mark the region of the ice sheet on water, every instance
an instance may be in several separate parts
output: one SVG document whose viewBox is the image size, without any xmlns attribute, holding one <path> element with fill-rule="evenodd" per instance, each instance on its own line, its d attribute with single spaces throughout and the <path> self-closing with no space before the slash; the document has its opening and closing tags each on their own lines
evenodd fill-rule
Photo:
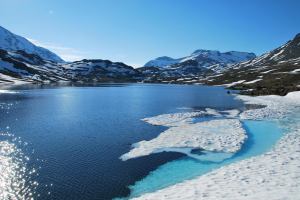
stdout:
<svg viewBox="0 0 300 200">
<path fill-rule="evenodd" d="M 272 150 L 259 156 L 254 157 L 223 167 L 194 179 L 185 181 L 155 192 L 142 195 L 141 197 L 135 198 L 141 200 L 145 199 L 149 200 L 154 199 L 171 199 L 175 200 L 184 199 L 228 199 L 277 199 L 298 199 L 300 188 L 300 165 L 299 161 L 300 157 L 300 110 L 299 106 L 300 102 L 300 92 L 293 92 L 284 97 L 274 96 L 255 97 L 239 96 L 237 97 L 249 103 L 266 105 L 266 107 L 258 109 L 250 110 L 243 112 L 240 116 L 246 119 L 261 119 L 266 120 L 275 119 L 288 130 L 286 134 Z"/>
<path fill-rule="evenodd" d="M 233 153 L 238 151 L 241 147 L 247 137 L 246 133 L 242 126 L 241 122 L 237 119 L 217 119 L 213 120 L 195 123 L 183 123 L 181 120 L 178 126 L 173 126 L 163 132 L 157 137 L 149 141 L 141 141 L 133 145 L 133 149 L 129 152 L 121 156 L 121 160 L 126 160 L 155 153 L 166 151 L 171 151 L 172 149 L 187 148 L 194 149 L 196 148 L 208 151 L 216 152 L 229 153 Z M 188 155 L 192 155 L 190 153 L 185 151 L 184 153 Z M 200 157 L 195 155 L 194 155 L 193 158 Z M 186 121 L 186 118 L 183 119 Z"/>
</svg>

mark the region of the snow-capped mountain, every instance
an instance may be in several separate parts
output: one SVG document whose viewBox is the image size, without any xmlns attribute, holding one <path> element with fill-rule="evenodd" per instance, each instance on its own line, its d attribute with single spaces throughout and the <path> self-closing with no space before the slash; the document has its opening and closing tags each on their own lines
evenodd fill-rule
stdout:
<svg viewBox="0 0 300 200">
<path fill-rule="evenodd" d="M 52 52 L 42 47 L 39 47 L 33 44 L 25 38 L 12 33 L 6 29 L 0 26 L 0 49 L 1 49 L 9 51 L 16 51 L 21 50 L 29 54 L 33 54 L 37 55 L 43 59 L 46 60 L 56 62 L 65 62 L 61 58 Z"/>
<path fill-rule="evenodd" d="M 64 76 L 63 68 L 56 63 L 51 61 L 45 60 L 39 56 L 34 54 L 29 54 L 26 52 L 21 50 L 15 51 L 9 51 L 0 49 L 0 82 L 16 83 L 37 82 L 49 82 L 68 81 Z"/>
<path fill-rule="evenodd" d="M 123 63 L 106 60 L 96 59 L 86 59 L 74 62 L 64 62 L 58 57 L 53 56 L 51 52 L 42 48 L 34 46 L 24 38 L 14 35 L 0 26 L 0 83 L 26 83 L 30 82 L 37 83 L 62 82 L 61 81 L 92 83 L 93 82 L 136 82 L 141 81 L 155 83 L 174 83 L 195 84 L 222 85 L 236 89 L 241 89 L 245 93 L 257 95 L 264 94 L 278 94 L 283 95 L 291 91 L 300 90 L 300 34 L 298 34 L 284 45 L 258 57 L 251 53 L 233 51 L 222 53 L 218 51 L 202 50 L 198 50 L 194 52 L 189 56 L 177 59 L 166 57 L 161 57 L 147 63 L 145 67 L 135 69 Z"/>
<path fill-rule="evenodd" d="M 70 63 L 60 64 L 64 71 L 64 76 L 70 80 L 74 81 L 93 82 L 101 82 L 112 81 L 116 82 L 140 80 L 140 73 L 134 68 L 123 63 L 117 62 L 112 62 L 108 60 L 94 59 L 84 59 L 84 60 L 72 62 Z"/>
<path fill-rule="evenodd" d="M 144 65 L 144 67 L 159 67 L 163 68 L 180 62 L 180 59 L 176 59 L 166 56 L 161 56 L 163 57 L 159 57 L 153 60 L 151 60 Z"/>
<path fill-rule="evenodd" d="M 147 76 L 146 81 L 153 82 L 166 81 L 170 81 L 176 82 L 177 79 L 181 80 L 182 77 L 198 77 L 203 75 L 209 72 L 213 73 L 220 72 L 230 66 L 239 62 L 244 61 L 255 58 L 255 54 L 253 53 L 242 52 L 232 51 L 222 53 L 218 51 L 206 50 L 200 49 L 195 51 L 189 56 L 181 58 L 175 59 L 168 57 L 160 57 L 156 59 L 150 61 L 146 63 L 144 67 L 138 69 L 141 73 Z"/>
<path fill-rule="evenodd" d="M 131 67 L 119 62 L 112 62 L 108 60 L 85 60 L 67 63 L 57 63 L 42 59 L 42 58 L 34 54 L 29 54 L 23 51 L 8 51 L 0 49 L 0 82 L 37 82 L 41 83 L 56 82 L 66 81 L 73 82 L 106 82 L 110 81 L 115 82 L 126 82 L 139 81 L 141 78 L 140 72 Z"/>
<path fill-rule="evenodd" d="M 247 90 L 251 94 L 279 94 L 283 95 L 290 91 L 300 90 L 300 34 L 297 34 L 294 38 L 283 45 L 273 50 L 251 60 L 239 63 L 229 67 L 222 73 L 218 74 L 213 74 L 207 77 L 205 83 L 210 84 L 224 84 L 233 88 Z"/>
<path fill-rule="evenodd" d="M 184 63 L 191 60 L 196 61 L 203 67 L 209 68 L 210 66 L 218 64 L 224 65 L 236 63 L 249 60 L 255 58 L 255 54 L 253 53 L 244 52 L 232 51 L 221 53 L 223 52 L 212 50 L 206 50 L 200 49 L 195 51 L 190 55 L 185 57 L 184 57 L 176 59 L 169 57 L 165 56 L 157 58 L 148 62 L 143 66 L 146 67 L 158 67 L 165 68 L 172 67 L 172 65 L 177 64 Z"/>
<path fill-rule="evenodd" d="M 1 27 L 0 28 L 0 82 L 13 83 L 36 82 L 41 83 L 65 81 L 78 82 L 106 82 L 110 81 L 115 82 L 129 82 L 142 80 L 140 72 L 129 66 L 123 63 L 116 62 L 112 62 L 108 60 L 92 59 L 73 62 L 65 62 L 55 54 L 43 48 L 34 45 L 24 38 L 16 35 Z"/>
</svg>

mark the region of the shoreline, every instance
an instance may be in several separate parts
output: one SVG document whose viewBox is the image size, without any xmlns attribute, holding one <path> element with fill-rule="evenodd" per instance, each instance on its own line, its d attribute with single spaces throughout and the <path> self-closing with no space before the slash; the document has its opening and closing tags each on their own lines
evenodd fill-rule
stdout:
<svg viewBox="0 0 300 200">
<path fill-rule="evenodd" d="M 262 96 L 273 95 L 286 96 L 288 93 L 293 92 L 300 91 L 300 87 L 290 87 L 286 90 L 285 87 L 283 87 L 261 88 L 256 86 L 250 87 L 251 85 L 246 88 L 236 86 L 232 86 L 227 84 L 213 84 L 201 82 L 189 83 L 191 82 L 163 82 L 165 81 L 159 82 L 142 82 L 138 81 L 126 82 L 119 81 L 121 82 L 116 81 L 102 82 L 80 82 L 65 81 L 61 82 L 52 82 L 48 83 L 34 82 L 20 82 L 16 83 L 4 82 L 0 82 L 0 89 L 4 87 L 5 88 L 10 88 L 14 87 L 30 85 L 35 86 L 70 86 L 74 87 L 79 86 L 93 86 L 109 84 L 149 84 L 178 85 L 193 85 L 197 86 L 198 85 L 205 86 L 224 87 L 226 90 L 231 91 L 235 91 L 240 92 L 238 93 L 242 95 L 255 96 Z"/>
<path fill-rule="evenodd" d="M 156 199 L 173 199 L 177 200 L 182 199 L 255 199 L 295 199 L 299 198 L 300 194 L 300 163 L 298 163 L 300 156 L 300 145 L 299 116 L 296 116 L 294 123 L 287 127 L 287 124 L 282 127 L 291 129 L 281 138 L 271 150 L 261 155 L 253 157 L 225 166 L 193 179 L 189 180 L 174 185 L 151 193 L 147 193 L 133 199 L 147 200 Z M 244 119 L 252 119 L 256 120 L 267 119 L 277 119 L 284 124 L 284 118 L 294 112 L 294 108 L 300 105 L 300 92 L 294 92 L 284 97 L 274 96 L 251 97 L 238 95 L 238 98 L 240 98 L 246 103 L 259 103 L 267 106 L 263 108 L 245 111 L 240 115 Z"/>
</svg>

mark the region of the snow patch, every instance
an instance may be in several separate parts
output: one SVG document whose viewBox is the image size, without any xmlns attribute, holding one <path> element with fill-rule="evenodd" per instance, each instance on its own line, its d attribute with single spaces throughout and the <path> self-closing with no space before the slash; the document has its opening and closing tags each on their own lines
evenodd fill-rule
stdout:
<svg viewBox="0 0 300 200">
<path fill-rule="evenodd" d="M 262 155 L 254 157 L 222 167 L 209 173 L 191 180 L 187 180 L 183 182 L 157 191 L 152 193 L 145 194 L 140 197 L 134 199 L 138 200 L 170 199 L 174 200 L 189 199 L 193 200 L 202 199 L 212 200 L 221 199 L 242 199 L 246 200 L 255 199 L 267 199 L 271 200 L 286 199 L 299 199 L 300 183 L 300 118 L 299 114 L 300 98 L 300 92 L 293 92 L 284 97 L 274 96 L 262 96 L 258 97 L 238 96 L 239 99 L 244 99 L 247 103 L 256 104 L 260 103 L 267 106 L 265 108 L 250 110 L 244 112 L 240 115 L 251 119 L 270 119 L 275 118 L 284 122 L 283 118 L 289 116 L 288 122 L 280 124 L 289 131 L 277 144 L 272 150 Z"/>
<path fill-rule="evenodd" d="M 133 145 L 133 149 L 127 153 L 121 156 L 121 160 L 126 160 L 151 154 L 165 151 L 169 151 L 175 148 L 181 148 L 202 149 L 208 151 L 227 153 L 234 153 L 238 151 L 241 147 L 247 137 L 246 133 L 238 119 L 215 119 L 217 120 L 206 121 L 192 124 L 186 123 L 178 123 L 181 125 L 172 127 L 163 132 L 157 137 L 149 141 L 142 141 L 137 143 Z"/>
<path fill-rule="evenodd" d="M 227 84 L 223 84 L 223 86 L 227 87 L 231 87 L 235 85 L 240 84 L 244 82 L 245 82 L 245 80 L 242 80 L 234 82 Z"/>
<path fill-rule="evenodd" d="M 261 81 L 263 79 L 257 79 L 255 80 L 249 81 L 247 82 L 242 83 L 244 84 L 251 84 Z"/>
</svg>

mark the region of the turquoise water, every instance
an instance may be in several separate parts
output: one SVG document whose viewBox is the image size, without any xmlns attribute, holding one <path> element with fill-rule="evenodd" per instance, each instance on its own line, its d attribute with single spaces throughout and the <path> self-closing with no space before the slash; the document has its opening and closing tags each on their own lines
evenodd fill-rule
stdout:
<svg viewBox="0 0 300 200">
<path fill-rule="evenodd" d="M 243 122 L 244 127 L 246 130 L 248 135 L 248 139 L 245 143 L 240 151 L 232 157 L 221 162 L 202 162 L 198 160 L 192 159 L 187 157 L 167 163 L 161 166 L 156 170 L 152 172 L 146 177 L 140 181 L 136 182 L 133 186 L 130 186 L 131 192 L 131 197 L 139 196 L 144 193 L 152 192 L 165 187 L 181 182 L 185 180 L 193 178 L 197 176 L 202 175 L 212 170 L 234 162 L 248 158 L 254 156 L 259 155 L 271 149 L 274 144 L 279 140 L 283 133 L 276 122 L 270 121 L 253 121 L 248 120 Z"/>
<path fill-rule="evenodd" d="M 189 85 L 129 84 L 102 84 L 96 85 L 75 87 L 69 86 L 63 86 L 57 87 L 32 85 L 20 86 L 14 89 L 16 93 L 0 93 L 0 148 L 2 143 L 7 141 L 11 147 L 15 145 L 22 156 L 9 154 L 6 159 L 16 160 L 24 157 L 29 158 L 12 164 L 12 171 L 17 174 L 20 170 L 13 168 L 16 165 L 28 169 L 22 174 L 26 183 L 20 186 L 27 193 L 33 193 L 33 199 L 51 200 L 55 199 L 62 200 L 107 200 L 116 197 L 124 197 L 130 194 L 128 186 L 145 177 L 160 166 L 184 156 L 178 153 L 167 153 L 155 154 L 141 158 L 129 160 L 124 162 L 118 158 L 129 151 L 133 143 L 154 138 L 167 128 L 160 126 L 153 126 L 140 120 L 146 117 L 167 113 L 178 112 L 178 108 L 214 108 L 218 110 L 231 109 L 238 109 L 243 107 L 243 103 L 235 99 L 222 87 L 195 86 Z M 19 189 L 9 185 L 7 188 L 19 194 Z M 10 177 L 6 177 L 0 169 L 0 175 L 10 182 Z M 34 176 L 29 173 L 32 169 L 37 171 Z M 37 182 L 39 186 L 32 186 L 32 180 Z M 22 141 L 27 146 L 19 145 L 18 141 Z M 7 132 L 12 136 L 1 136 Z M 23 199 L 30 199 L 26 195 Z M 0 154 L 0 164 L 2 158 Z"/>
</svg>

